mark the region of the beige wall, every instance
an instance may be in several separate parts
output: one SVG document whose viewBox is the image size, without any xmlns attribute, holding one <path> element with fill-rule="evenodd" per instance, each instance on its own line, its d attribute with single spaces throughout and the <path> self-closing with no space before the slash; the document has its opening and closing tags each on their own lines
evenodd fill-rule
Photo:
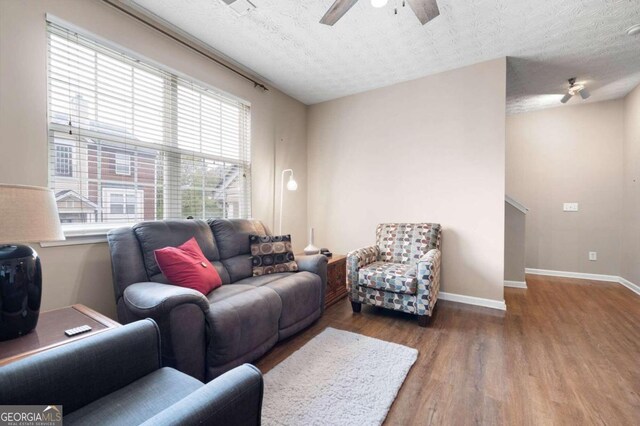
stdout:
<svg viewBox="0 0 640 426">
<path fill-rule="evenodd" d="M 40 185 L 47 186 L 47 109 L 46 74 L 47 42 L 44 13 L 50 13 L 90 32 L 206 83 L 250 101 L 252 105 L 253 215 L 271 225 L 274 217 L 274 168 L 294 168 L 299 185 L 298 192 L 286 194 L 286 212 L 283 231 L 292 234 L 297 248 L 304 247 L 307 211 L 306 176 L 306 106 L 274 89 L 266 93 L 254 89 L 252 84 L 115 10 L 98 0 L 0 0 L 0 128 L 2 161 L 0 167 L 0 182 Z M 50 309 L 76 303 L 83 303 L 111 316 L 115 315 L 109 256 L 106 243 L 70 247 L 36 248 L 42 257 L 44 272 L 43 309 Z"/>
<path fill-rule="evenodd" d="M 505 59 L 500 59 L 311 106 L 308 115 L 309 226 L 317 228 L 316 244 L 340 254 L 375 242 L 375 224 L 382 222 L 438 222 L 444 225 L 442 291 L 503 301 L 505 98 Z"/>
<path fill-rule="evenodd" d="M 624 99 L 625 111 L 624 178 L 622 250 L 622 261 L 621 276 L 640 286 L 640 85 Z"/>
<path fill-rule="evenodd" d="M 505 255 L 504 277 L 505 281 L 525 282 L 525 246 L 526 242 L 525 238 L 526 214 L 509 203 L 505 202 Z"/>
<path fill-rule="evenodd" d="M 532 268 L 600 274 L 619 275 L 621 254 L 620 244 L 622 211 L 623 153 L 623 100 L 611 101 L 549 109 L 541 111 L 507 116 L 506 185 L 507 194 L 517 199 L 530 209 L 526 221 L 526 267 Z M 579 202 L 579 212 L 563 212 L 563 202 Z M 588 261 L 588 251 L 597 251 L 598 261 Z"/>
</svg>

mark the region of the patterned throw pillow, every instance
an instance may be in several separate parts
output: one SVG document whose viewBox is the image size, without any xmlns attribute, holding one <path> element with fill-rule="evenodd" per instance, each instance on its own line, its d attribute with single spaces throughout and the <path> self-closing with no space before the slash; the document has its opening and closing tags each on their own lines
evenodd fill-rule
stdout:
<svg viewBox="0 0 640 426">
<path fill-rule="evenodd" d="M 250 239 L 253 270 L 253 276 L 259 276 L 273 273 L 298 271 L 298 267 L 293 254 L 290 235 L 274 236 L 265 236 L 251 235 Z"/>
</svg>

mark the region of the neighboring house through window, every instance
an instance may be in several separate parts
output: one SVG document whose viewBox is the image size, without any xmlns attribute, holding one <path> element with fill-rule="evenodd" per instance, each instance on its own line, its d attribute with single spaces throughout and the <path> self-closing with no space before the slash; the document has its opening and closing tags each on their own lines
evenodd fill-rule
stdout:
<svg viewBox="0 0 640 426">
<path fill-rule="evenodd" d="M 82 224 L 94 223 L 97 221 L 98 215 L 98 205 L 92 202 L 75 191 L 71 190 L 66 190 L 56 193 L 56 200 L 58 208 L 61 224 L 84 223 Z"/>
</svg>

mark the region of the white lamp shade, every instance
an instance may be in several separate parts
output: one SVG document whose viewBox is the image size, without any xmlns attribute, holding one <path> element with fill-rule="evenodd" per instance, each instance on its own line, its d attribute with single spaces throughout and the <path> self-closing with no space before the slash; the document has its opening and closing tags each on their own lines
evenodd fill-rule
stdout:
<svg viewBox="0 0 640 426">
<path fill-rule="evenodd" d="M 55 197 L 52 190 L 47 188 L 30 186 L 0 184 L 0 244 L 58 241 L 65 239 L 60 223 Z"/>
<path fill-rule="evenodd" d="M 297 190 L 298 184 L 297 186 L 297 182 L 293 179 L 293 176 L 290 176 L 289 180 L 287 183 L 287 188 L 289 191 L 293 191 Z"/>
</svg>

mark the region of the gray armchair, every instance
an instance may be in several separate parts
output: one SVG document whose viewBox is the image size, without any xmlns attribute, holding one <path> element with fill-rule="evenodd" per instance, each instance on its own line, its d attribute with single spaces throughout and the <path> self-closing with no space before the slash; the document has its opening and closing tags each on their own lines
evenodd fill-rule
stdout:
<svg viewBox="0 0 640 426">
<path fill-rule="evenodd" d="M 199 424 L 260 425 L 263 384 L 261 373 L 253 366 L 246 364 L 229 371 L 206 385 L 190 376 L 168 367 L 161 368 L 160 337 L 156 324 L 151 320 L 143 320 L 49 350 L 15 362 L 0 368 L 0 402 L 7 405 L 63 405 L 64 425 L 80 424 L 121 425 L 192 425 Z"/>
<path fill-rule="evenodd" d="M 376 245 L 361 248 L 347 254 L 347 283 L 349 295 L 354 312 L 360 312 L 362 303 L 410 313 L 418 316 L 420 326 L 426 326 L 434 310 L 440 286 L 441 240 L 441 225 L 433 223 L 389 223 L 378 225 L 376 233 Z"/>
</svg>

